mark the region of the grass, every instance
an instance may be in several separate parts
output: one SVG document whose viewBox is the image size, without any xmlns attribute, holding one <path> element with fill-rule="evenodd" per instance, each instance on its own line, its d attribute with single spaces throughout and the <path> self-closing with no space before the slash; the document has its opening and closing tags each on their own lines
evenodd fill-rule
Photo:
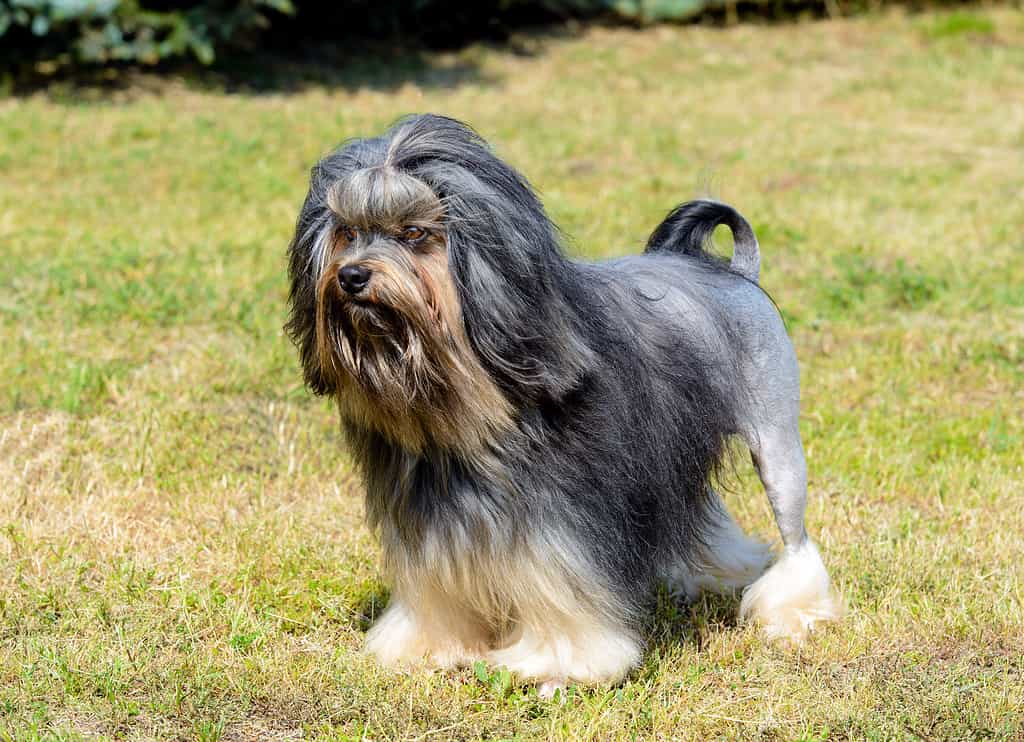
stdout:
<svg viewBox="0 0 1024 742">
<path fill-rule="evenodd" d="M 1024 17 L 1010 10 L 982 9 L 762 27 L 608 30 L 523 37 L 518 52 L 481 46 L 375 72 L 372 63 L 286 87 L 228 92 L 209 82 L 150 83 L 98 97 L 56 90 L 0 103 L 0 593 L 0 739 L 662 739 L 1020 739 L 1024 733 L 1024 579 L 1024 103 Z M 576 253 L 598 258 L 632 251 L 674 203 L 708 191 L 739 206 L 761 235 L 765 284 L 784 310 L 803 365 L 805 438 L 812 476 L 809 524 L 850 607 L 849 616 L 798 651 L 764 643 L 753 629 L 735 626 L 736 600 L 707 598 L 688 608 L 661 599 L 644 664 L 619 688 L 572 688 L 564 704 L 549 704 L 493 667 L 437 675 L 381 671 L 358 652 L 366 626 L 387 600 L 373 539 L 362 525 L 360 491 L 329 405 L 307 395 L 282 327 L 285 295 L 284 250 L 312 162 L 344 137 L 378 131 L 402 112 L 436 110 L 469 120 L 537 185 Z M 729 504 L 749 530 L 775 536 L 765 497 L 747 476 Z"/>
</svg>

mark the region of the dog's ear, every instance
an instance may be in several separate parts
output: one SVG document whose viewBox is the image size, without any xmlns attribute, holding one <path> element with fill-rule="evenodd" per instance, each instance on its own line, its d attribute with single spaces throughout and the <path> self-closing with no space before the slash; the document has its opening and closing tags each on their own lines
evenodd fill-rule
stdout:
<svg viewBox="0 0 1024 742">
<path fill-rule="evenodd" d="M 590 352 L 573 323 L 575 310 L 566 303 L 561 281 L 562 259 L 550 237 L 538 232 L 539 223 L 521 224 L 518 215 L 481 211 L 481 205 L 456 197 L 450 203 L 448 235 L 449 262 L 459 296 L 468 339 L 484 365 L 506 393 L 523 401 L 559 399 L 574 388 L 590 363 Z"/>
<path fill-rule="evenodd" d="M 322 248 L 320 244 L 330 226 L 330 213 L 326 206 L 326 196 L 322 169 L 319 165 L 312 170 L 309 190 L 298 218 L 294 236 L 288 249 L 290 286 L 289 299 L 289 316 L 284 329 L 298 349 L 307 386 L 317 395 L 329 394 L 333 389 L 323 374 L 316 349 L 316 285 L 319 268 L 318 250 Z"/>
<path fill-rule="evenodd" d="M 397 125 L 389 154 L 393 164 L 428 183 L 445 205 L 449 263 L 459 296 L 465 326 L 470 343 L 486 369 L 510 398 L 521 403 L 560 398 L 573 389 L 593 360 L 577 312 L 571 301 L 572 269 L 561 252 L 558 235 L 532 188 L 520 174 L 496 157 L 478 134 L 458 121 L 426 114 L 409 119 Z"/>
<path fill-rule="evenodd" d="M 290 287 L 289 300 L 289 316 L 284 329 L 299 350 L 306 384 L 317 395 L 333 393 L 333 383 L 324 377 L 316 348 L 316 286 L 326 255 L 330 231 L 333 226 L 334 216 L 328 204 L 328 195 L 331 188 L 357 170 L 377 164 L 385 158 L 387 142 L 384 137 L 369 139 L 351 139 L 342 144 L 338 149 L 326 156 L 311 170 L 309 189 L 298 218 L 294 235 L 288 250 Z"/>
</svg>

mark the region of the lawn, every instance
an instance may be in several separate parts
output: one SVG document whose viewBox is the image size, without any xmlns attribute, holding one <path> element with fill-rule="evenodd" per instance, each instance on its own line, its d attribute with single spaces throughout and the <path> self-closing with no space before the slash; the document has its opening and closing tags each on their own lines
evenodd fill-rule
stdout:
<svg viewBox="0 0 1024 742">
<path fill-rule="evenodd" d="M 1024 731 L 1024 13 L 983 9 L 914 15 L 894 14 L 795 25 L 582 30 L 521 36 L 512 48 L 476 46 L 458 53 L 267 74 L 259 90 L 203 79 L 137 82 L 123 91 L 83 92 L 65 88 L 0 101 L 0 711 L 0 739 L 694 739 L 1021 739 Z M 377 132 L 404 112 L 444 112 L 470 122 L 535 183 L 574 254 L 596 258 L 636 251 L 657 220 L 676 202 L 708 193 L 734 204 L 753 222 L 762 244 L 763 282 L 785 314 L 803 366 L 805 439 L 812 476 L 808 522 L 850 611 L 799 650 L 767 643 L 750 627 L 735 625 L 736 599 L 708 597 L 689 607 L 661 599 L 643 664 L 620 688 L 574 688 L 563 704 L 547 702 L 495 669 L 399 674 L 379 669 L 359 652 L 365 629 L 387 599 L 374 540 L 362 523 L 361 494 L 329 404 L 304 392 L 295 355 L 282 330 L 286 290 L 284 252 L 313 162 L 345 137 Z M 726 499 L 747 529 L 775 538 L 768 502 L 747 471 Z"/>
</svg>

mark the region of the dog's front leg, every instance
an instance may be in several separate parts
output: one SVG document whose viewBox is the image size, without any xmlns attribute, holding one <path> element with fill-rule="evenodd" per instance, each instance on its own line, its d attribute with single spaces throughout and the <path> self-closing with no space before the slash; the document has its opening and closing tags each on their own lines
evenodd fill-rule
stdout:
<svg viewBox="0 0 1024 742">
<path fill-rule="evenodd" d="M 480 622 L 467 611 L 459 609 L 454 603 L 437 600 L 437 596 L 417 596 L 414 600 L 395 594 L 389 606 L 367 633 L 365 650 L 386 666 L 405 666 L 424 664 L 429 667 L 444 669 L 468 666 L 483 656 L 487 649 L 489 635 Z"/>
<path fill-rule="evenodd" d="M 639 664 L 641 656 L 641 643 L 635 632 L 607 618 L 598 616 L 566 616 L 550 615 L 541 623 L 536 621 L 520 622 L 502 646 L 487 655 L 488 661 L 494 665 L 506 667 L 522 679 L 538 682 L 540 695 L 549 697 L 558 689 L 571 682 L 594 684 L 619 682 L 633 667 Z"/>
</svg>

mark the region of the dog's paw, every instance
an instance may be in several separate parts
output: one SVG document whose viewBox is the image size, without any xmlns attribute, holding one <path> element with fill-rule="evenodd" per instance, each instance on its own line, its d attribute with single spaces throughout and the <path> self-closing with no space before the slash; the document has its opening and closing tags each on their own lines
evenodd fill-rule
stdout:
<svg viewBox="0 0 1024 742">
<path fill-rule="evenodd" d="M 411 613 L 404 604 L 396 602 L 389 606 L 369 630 L 366 636 L 365 651 L 373 656 L 380 664 L 391 667 L 411 665 L 423 662 L 426 658 L 427 648 L 422 640 L 419 627 Z"/>
<path fill-rule="evenodd" d="M 770 639 L 786 639 L 796 643 L 802 642 L 818 623 L 838 620 L 844 613 L 843 603 L 831 586 L 829 577 L 817 549 L 810 540 L 806 540 L 793 549 L 786 549 L 780 559 L 760 578 L 745 591 L 740 606 L 740 620 L 758 623 Z"/>
<path fill-rule="evenodd" d="M 539 689 L 550 686 L 553 691 L 558 683 L 564 684 L 570 681 L 584 683 L 615 683 L 622 679 L 632 668 L 639 664 L 641 653 L 639 639 L 625 631 L 593 624 L 587 629 L 572 635 L 567 632 L 557 634 L 523 627 L 516 640 L 506 646 L 489 652 L 486 659 L 494 666 L 504 666 L 521 679 L 540 682 Z"/>
<path fill-rule="evenodd" d="M 484 640 L 461 642 L 461 637 L 453 634 L 453 626 L 434 628 L 432 624 L 424 626 L 404 603 L 396 602 L 391 605 L 371 628 L 366 637 L 365 650 L 383 665 L 395 667 L 423 666 L 432 669 L 448 670 L 467 667 L 483 656 L 487 649 Z"/>
<path fill-rule="evenodd" d="M 537 686 L 538 696 L 543 699 L 548 700 L 554 700 L 557 693 L 559 703 L 565 703 L 566 682 L 566 678 L 553 678 L 544 681 Z"/>
<path fill-rule="evenodd" d="M 460 669 L 470 667 L 475 662 L 483 658 L 486 649 L 468 647 L 455 643 L 430 649 L 426 657 L 426 664 L 433 669 L 444 670 Z"/>
</svg>

